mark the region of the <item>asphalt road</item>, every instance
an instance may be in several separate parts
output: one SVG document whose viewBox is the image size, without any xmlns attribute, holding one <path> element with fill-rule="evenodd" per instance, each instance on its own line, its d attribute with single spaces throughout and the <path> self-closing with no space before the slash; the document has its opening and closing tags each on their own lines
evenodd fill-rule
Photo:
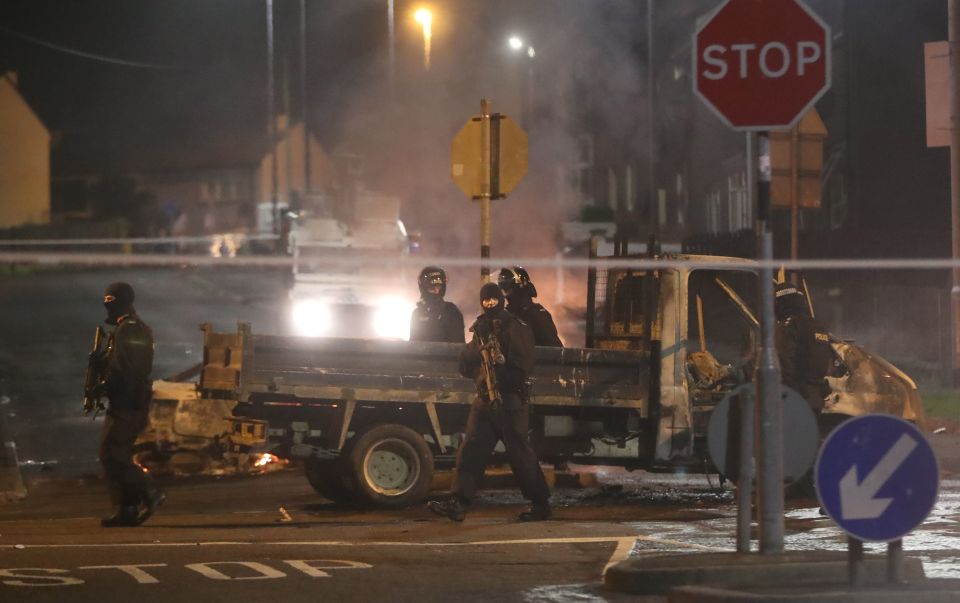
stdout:
<svg viewBox="0 0 960 603">
<path fill-rule="evenodd" d="M 725 551 L 734 549 L 735 510 L 732 493 L 700 477 L 661 476 L 604 469 L 600 488 L 557 491 L 555 521 L 520 525 L 513 520 L 523 500 L 514 491 L 489 493 L 461 526 L 436 518 L 421 506 L 400 511 L 360 511 L 332 506 L 314 493 L 300 474 L 290 470 L 259 477 L 184 479 L 167 482 L 170 499 L 159 515 L 142 528 L 103 530 L 97 519 L 108 512 L 105 491 L 95 460 L 99 424 L 80 417 L 80 384 L 92 332 L 104 317 L 100 301 L 104 285 L 114 280 L 129 280 L 138 291 L 137 309 L 154 328 L 157 342 L 155 377 L 173 374 L 197 362 L 201 353 L 200 323 L 209 322 L 218 330 L 232 330 L 238 320 L 250 321 L 259 332 L 280 332 L 286 313 L 285 274 L 271 271 L 175 268 L 150 270 L 54 271 L 0 279 L 0 409 L 15 440 L 31 493 L 25 501 L 0 505 L 0 601 L 98 601 L 163 600 L 246 601 L 387 600 L 619 601 L 627 598 L 599 587 L 603 569 L 617 559 L 670 552 Z M 907 552 L 923 558 L 929 576 L 960 578 L 955 552 L 960 548 L 960 440 L 954 436 L 931 436 L 944 474 L 939 503 L 929 519 L 904 541 Z M 788 550 L 844 550 L 847 538 L 829 519 L 819 516 L 815 500 L 788 503 L 786 545 Z"/>
</svg>

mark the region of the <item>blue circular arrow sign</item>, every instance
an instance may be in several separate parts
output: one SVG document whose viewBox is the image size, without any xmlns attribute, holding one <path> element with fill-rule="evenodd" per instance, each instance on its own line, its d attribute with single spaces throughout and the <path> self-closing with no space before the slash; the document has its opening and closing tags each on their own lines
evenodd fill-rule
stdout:
<svg viewBox="0 0 960 603">
<path fill-rule="evenodd" d="M 866 541 L 887 542 L 899 539 L 925 520 L 936 502 L 939 480 L 937 460 L 923 433 L 913 424 L 893 416 L 874 414 L 848 420 L 832 431 L 820 449 L 815 470 L 818 497 L 825 511 L 840 527 L 853 537 Z"/>
</svg>

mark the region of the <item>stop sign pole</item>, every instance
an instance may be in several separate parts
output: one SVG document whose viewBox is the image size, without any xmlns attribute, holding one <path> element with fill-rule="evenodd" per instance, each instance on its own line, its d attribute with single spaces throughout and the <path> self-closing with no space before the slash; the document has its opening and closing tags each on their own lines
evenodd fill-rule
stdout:
<svg viewBox="0 0 960 603">
<path fill-rule="evenodd" d="M 759 158 L 756 183 L 758 238 L 761 261 L 759 291 L 761 318 L 761 339 L 756 376 L 757 396 L 755 430 L 759 439 L 757 450 L 758 462 L 760 553 L 781 554 L 784 544 L 783 460 L 783 429 L 780 369 L 774 338 L 776 325 L 774 311 L 773 241 L 769 223 L 771 211 L 770 194 L 771 175 L 768 130 L 790 129 L 828 89 L 830 81 L 830 30 L 801 0 L 727 0 L 695 32 L 693 42 L 693 91 L 721 120 L 734 129 L 757 133 L 748 146 L 748 174 L 753 168 L 752 150 L 756 150 Z M 740 552 L 749 552 L 749 519 L 750 481 L 742 478 L 738 484 L 738 516 L 737 547 Z M 748 472 L 749 458 L 741 458 L 741 467 Z"/>
</svg>

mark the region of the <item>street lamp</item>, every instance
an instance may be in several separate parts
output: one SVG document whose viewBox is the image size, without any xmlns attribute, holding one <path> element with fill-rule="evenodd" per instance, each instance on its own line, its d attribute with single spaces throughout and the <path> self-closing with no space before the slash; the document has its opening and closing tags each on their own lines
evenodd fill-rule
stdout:
<svg viewBox="0 0 960 603">
<path fill-rule="evenodd" d="M 430 70 L 431 41 L 432 35 L 432 12 L 426 8 L 418 8 L 413 15 L 417 23 L 421 24 L 423 30 L 424 46 L 424 70 Z"/>
<path fill-rule="evenodd" d="M 532 116 L 534 75 L 533 73 L 534 65 L 533 60 L 536 55 L 534 47 L 526 44 L 522 38 L 516 35 L 513 35 L 508 38 L 507 43 L 511 51 L 515 53 L 521 53 L 525 47 L 525 52 L 529 60 L 527 67 L 526 81 L 521 98 L 521 109 L 523 125 L 528 128 L 531 126 L 531 120 Z"/>
</svg>

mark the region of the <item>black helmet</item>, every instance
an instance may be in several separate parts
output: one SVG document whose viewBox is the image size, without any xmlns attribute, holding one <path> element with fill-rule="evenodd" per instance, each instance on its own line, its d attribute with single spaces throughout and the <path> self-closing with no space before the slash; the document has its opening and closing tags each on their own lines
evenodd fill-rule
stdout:
<svg viewBox="0 0 960 603">
<path fill-rule="evenodd" d="M 446 290 L 447 279 L 445 271 L 441 268 L 434 266 L 428 266 L 421 270 L 418 279 L 418 285 L 421 296 L 428 293 L 430 289 L 436 286 L 440 286 L 440 291 L 439 296 L 444 297 Z"/>
<path fill-rule="evenodd" d="M 537 291 L 530 279 L 528 272 L 522 266 L 514 266 L 511 268 L 501 268 L 498 278 L 498 284 L 508 297 L 517 291 L 525 291 L 529 294 L 531 298 L 537 297 Z"/>
<path fill-rule="evenodd" d="M 803 313 L 804 314 L 808 313 L 808 309 L 805 297 L 796 286 L 788 282 L 777 283 L 775 289 L 775 314 L 780 321 L 792 315 Z"/>
</svg>

